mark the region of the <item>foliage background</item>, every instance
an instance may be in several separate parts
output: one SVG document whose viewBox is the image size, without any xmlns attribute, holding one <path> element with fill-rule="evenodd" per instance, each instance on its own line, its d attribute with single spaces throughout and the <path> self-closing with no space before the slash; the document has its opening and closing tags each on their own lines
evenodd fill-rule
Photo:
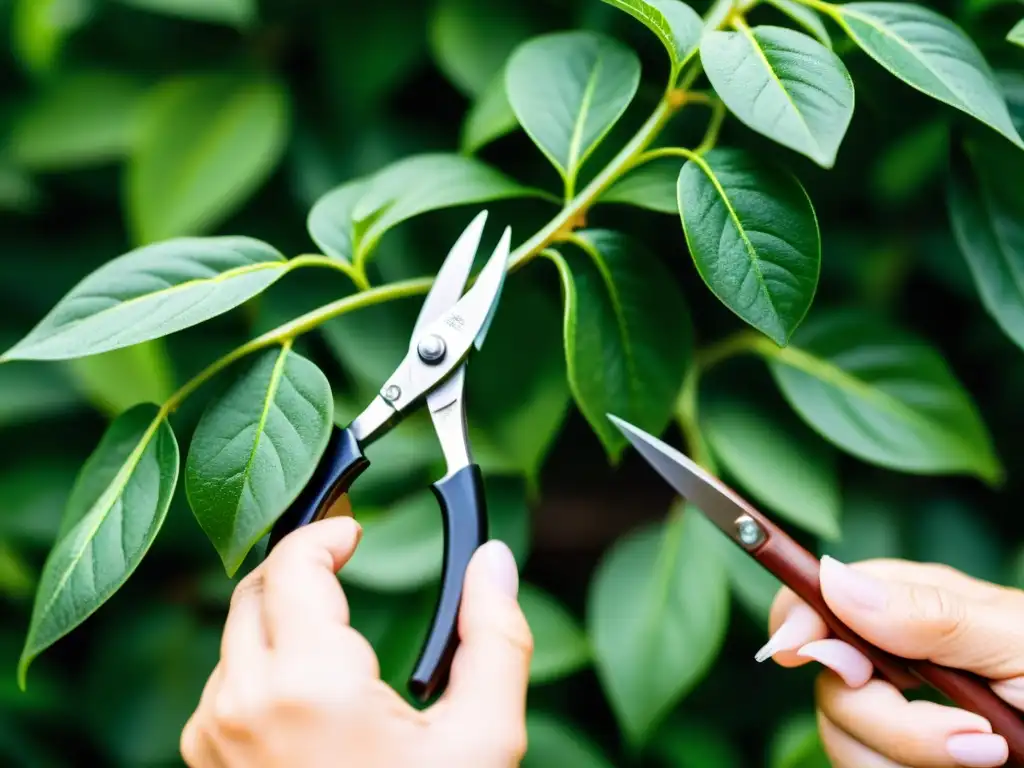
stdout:
<svg viewBox="0 0 1024 768">
<path fill-rule="evenodd" d="M 287 255 L 315 252 L 305 228 L 308 208 L 331 187 L 419 151 L 457 151 L 464 115 L 517 43 L 536 33 L 577 28 L 606 31 L 641 54 L 645 73 L 663 68 L 664 50 L 644 26 L 599 0 L 433 0 L 384 0 L 370 5 L 297 0 L 5 0 L 0 6 L 6 48 L 0 67 L 0 234 L 4 348 L 23 336 L 78 279 L 136 245 L 180 234 L 245 234 L 271 242 Z M 950 110 L 915 93 L 838 38 L 836 46 L 857 82 L 857 107 L 834 169 L 825 170 L 727 119 L 720 143 L 784 157 L 813 199 L 824 243 L 821 280 L 811 316 L 829 306 L 857 305 L 915 331 L 939 350 L 974 397 L 1006 470 L 1006 484 L 994 488 L 968 477 L 933 477 L 887 471 L 836 451 L 795 419 L 760 361 L 738 358 L 713 371 L 703 384 L 714 452 L 744 481 L 772 485 L 770 496 L 816 499 L 801 536 L 812 548 L 849 560 L 887 555 L 946 562 L 982 578 L 1024 586 L 1020 477 L 1023 367 L 1020 351 L 984 310 L 949 227 L 945 193 Z M 132 580 L 81 627 L 35 662 L 24 694 L 14 675 L 37 579 L 77 470 L 113 416 L 140 401 L 160 401 L 209 361 L 258 333 L 352 289 L 342 275 L 299 272 L 238 311 L 156 343 L 68 363 L 18 363 L 0 367 L 0 611 L 0 763 L 13 766 L 78 765 L 81 753 L 109 766 L 176 766 L 178 734 L 216 657 L 220 623 L 232 585 L 179 490 L 163 531 Z M 630 560 L 606 588 L 597 577 L 614 546 L 666 515 L 671 494 L 631 452 L 615 465 L 571 401 L 563 360 L 558 275 L 540 262 L 509 283 L 494 331 L 470 370 L 470 412 L 489 482 L 495 529 L 518 553 L 538 649 L 531 699 L 529 765 L 623 765 L 632 752 L 593 663 L 594 593 L 650 600 L 649 563 Z M 673 664 L 688 681 L 652 734 L 642 764 L 672 766 L 770 765 L 774 768 L 825 765 L 812 728 L 811 669 L 788 671 L 754 664 L 774 583 L 723 552 L 693 548 L 666 576 L 673 585 L 655 630 L 680 638 Z M 375 466 L 357 502 L 369 530 L 349 583 L 355 623 L 373 640 L 388 678 L 401 687 L 426 630 L 441 543 L 431 499 L 415 492 L 438 475 L 421 433 L 409 428 L 369 452 Z M 348 315 L 301 342 L 332 379 L 342 419 L 394 365 L 420 299 Z M 707 291 L 691 265 L 677 217 L 613 205 L 592 216 L 601 225 L 637 233 L 679 279 L 702 346 L 735 332 L 742 324 Z M 432 273 L 468 215 L 460 209 L 421 216 L 388 234 L 372 267 L 383 281 Z M 1000 70 L 1021 70 L 1024 52 L 1003 39 L 1020 14 L 1020 4 L 970 0 L 929 5 L 959 21 Z M 486 149 L 486 159 L 521 180 L 558 191 L 551 168 L 525 135 L 515 132 Z M 544 221 L 544 209 L 511 200 L 491 204 L 491 228 L 508 221 L 518 242 Z M 187 403 L 174 424 L 184 446 L 206 400 L 223 384 L 212 384 Z M 777 471 L 792 434 L 814 471 Z M 698 141 L 708 115 L 690 109 L 672 130 Z M 593 163 L 617 145 L 618 127 Z M 728 584 L 731 596 L 727 615 L 718 600 Z"/>
</svg>

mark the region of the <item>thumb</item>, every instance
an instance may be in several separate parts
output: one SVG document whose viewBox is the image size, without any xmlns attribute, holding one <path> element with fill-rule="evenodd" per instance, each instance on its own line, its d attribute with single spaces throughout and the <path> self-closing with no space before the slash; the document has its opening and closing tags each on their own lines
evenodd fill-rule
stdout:
<svg viewBox="0 0 1024 768">
<path fill-rule="evenodd" d="M 867 641 L 893 654 L 910 659 L 926 659 L 938 664 L 970 671 L 992 680 L 1007 680 L 1024 676 L 1024 594 L 975 581 L 953 571 L 938 579 L 933 567 L 923 566 L 894 574 L 849 567 L 826 555 L 821 561 L 820 580 L 822 594 L 829 607 L 839 619 Z"/>
<path fill-rule="evenodd" d="M 525 709 L 533 642 L 529 627 L 518 602 L 518 572 L 512 553 L 504 543 L 493 539 L 480 547 L 470 561 L 465 578 L 459 618 L 460 643 L 453 659 L 448 686 L 439 707 L 452 712 L 453 721 L 460 723 L 460 731 L 468 727 L 490 743 L 497 743 L 511 752 L 525 751 Z"/>
</svg>

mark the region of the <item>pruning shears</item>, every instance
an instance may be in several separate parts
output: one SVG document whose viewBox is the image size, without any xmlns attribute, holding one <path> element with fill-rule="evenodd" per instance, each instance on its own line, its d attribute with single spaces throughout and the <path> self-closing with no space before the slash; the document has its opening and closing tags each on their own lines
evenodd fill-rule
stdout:
<svg viewBox="0 0 1024 768">
<path fill-rule="evenodd" d="M 267 553 L 291 531 L 322 518 L 353 514 L 346 493 L 370 464 L 362 449 L 383 436 L 425 401 L 447 465 L 447 473 L 431 486 L 443 517 L 444 543 L 441 587 L 429 633 L 409 683 L 410 691 L 423 702 L 445 684 L 457 641 L 457 620 L 464 576 L 471 556 L 488 538 L 487 512 L 482 472 L 471 456 L 463 397 L 467 358 L 472 348 L 480 349 L 495 312 L 504 283 L 510 248 L 511 231 L 508 227 L 469 291 L 463 294 L 478 249 L 487 216 L 484 210 L 473 219 L 456 241 L 437 274 L 415 324 L 407 354 L 364 411 L 345 428 L 335 427 L 324 453 L 309 483 L 276 523 L 271 532 Z"/>
<path fill-rule="evenodd" d="M 871 661 L 877 673 L 903 692 L 925 683 L 961 707 L 989 719 L 994 732 L 1005 737 L 1013 763 L 1024 766 L 1024 719 L 994 693 L 987 681 L 973 674 L 924 661 L 895 656 L 869 643 L 844 624 L 829 608 L 820 591 L 819 560 L 724 483 L 675 449 L 624 420 L 609 414 L 609 418 L 642 456 L 676 492 L 689 501 L 749 555 L 775 576 L 818 613 L 836 637 L 855 647 Z"/>
</svg>

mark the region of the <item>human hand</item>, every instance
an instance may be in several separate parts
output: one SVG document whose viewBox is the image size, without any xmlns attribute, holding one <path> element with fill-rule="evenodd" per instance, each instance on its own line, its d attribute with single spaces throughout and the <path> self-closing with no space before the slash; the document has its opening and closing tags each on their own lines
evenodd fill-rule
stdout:
<svg viewBox="0 0 1024 768">
<path fill-rule="evenodd" d="M 948 566 L 893 560 L 871 560 L 848 566 L 826 556 L 821 559 L 820 584 L 825 603 L 841 621 L 871 644 L 904 658 L 919 659 L 975 673 L 991 680 L 994 692 L 1015 708 L 1024 710 L 1024 592 L 973 579 Z M 830 637 L 822 618 L 787 589 L 781 589 L 769 615 L 771 639 L 755 656 L 759 662 L 771 657 L 783 667 L 796 667 L 816 660 L 829 669 L 818 677 L 815 691 L 819 728 L 824 746 L 836 768 L 995 768 L 1008 760 L 1008 746 L 985 718 L 970 712 L 925 701 L 908 702 L 892 684 L 876 678 L 869 660 L 849 644 Z"/>
<path fill-rule="evenodd" d="M 475 553 L 467 571 L 459 620 L 460 643 L 453 660 L 448 688 L 432 706 L 420 712 L 380 679 L 378 661 L 369 642 L 349 625 L 349 606 L 336 575 L 353 554 L 362 530 L 351 517 L 324 519 L 291 533 L 235 588 L 224 630 L 220 658 L 181 737 L 181 752 L 189 768 L 278 768 L 283 766 L 373 768 L 398 766 L 500 768 L 518 766 L 526 747 L 525 714 L 532 636 L 517 601 L 518 575 L 510 550 L 501 542 L 488 542 Z"/>
</svg>

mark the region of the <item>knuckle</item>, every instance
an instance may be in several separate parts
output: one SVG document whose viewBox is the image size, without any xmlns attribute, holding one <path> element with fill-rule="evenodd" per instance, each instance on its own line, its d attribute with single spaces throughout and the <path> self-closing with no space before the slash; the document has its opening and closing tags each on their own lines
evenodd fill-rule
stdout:
<svg viewBox="0 0 1024 768">
<path fill-rule="evenodd" d="M 210 718 L 216 732 L 232 737 L 248 734 L 254 730 L 258 718 L 257 711 L 258 706 L 254 701 L 244 706 L 236 698 L 223 690 L 212 700 Z"/>
<path fill-rule="evenodd" d="M 932 631 L 937 643 L 944 643 L 954 640 L 960 636 L 966 624 L 966 615 L 963 602 L 946 590 L 928 586 L 913 584 L 908 587 L 908 599 L 911 616 L 914 621 L 924 624 Z"/>
<path fill-rule="evenodd" d="M 252 596 L 257 596 L 263 591 L 263 575 L 262 570 L 254 570 L 241 579 L 231 594 L 230 603 L 230 608 L 236 608 L 240 602 Z"/>
<path fill-rule="evenodd" d="M 502 638 L 518 652 L 531 658 L 534 650 L 534 640 L 532 632 L 524 615 L 521 611 L 509 611 L 504 613 L 503 619 L 498 624 L 498 631 Z"/>
</svg>

